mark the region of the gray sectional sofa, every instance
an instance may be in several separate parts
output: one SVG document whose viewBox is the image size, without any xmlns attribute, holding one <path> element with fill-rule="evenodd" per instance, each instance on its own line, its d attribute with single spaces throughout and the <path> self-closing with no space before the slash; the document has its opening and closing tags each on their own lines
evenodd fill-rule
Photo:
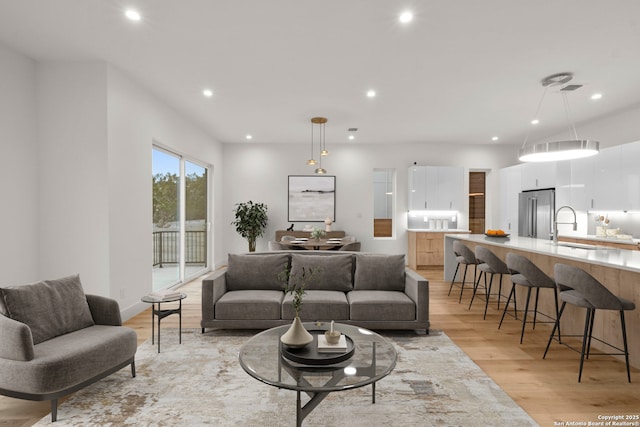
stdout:
<svg viewBox="0 0 640 427">
<path fill-rule="evenodd" d="M 135 365 L 134 358 L 137 348 L 137 335 L 134 330 L 121 326 L 121 318 L 118 304 L 115 300 L 95 295 L 85 295 L 78 275 L 36 283 L 0 288 L 0 394 L 16 398 L 40 401 L 51 400 L 51 420 L 56 422 L 58 398 L 78 390 L 130 364 L 131 372 L 135 378 Z"/>
<path fill-rule="evenodd" d="M 282 251 L 277 252 L 238 254 L 229 254 L 227 266 L 214 272 L 202 280 L 202 315 L 201 326 L 204 334 L 206 328 L 235 329 L 265 329 L 290 323 L 294 316 L 291 294 L 285 293 L 285 284 L 281 278 L 283 271 L 289 268 L 293 277 L 304 268 L 314 270 L 314 280 L 306 286 L 300 318 L 304 321 L 332 321 L 356 325 L 375 330 L 390 329 L 429 330 L 429 296 L 428 283 L 424 278 L 405 266 L 405 255 L 396 255 L 365 253 L 349 253 L 339 254 L 334 251 Z"/>
</svg>

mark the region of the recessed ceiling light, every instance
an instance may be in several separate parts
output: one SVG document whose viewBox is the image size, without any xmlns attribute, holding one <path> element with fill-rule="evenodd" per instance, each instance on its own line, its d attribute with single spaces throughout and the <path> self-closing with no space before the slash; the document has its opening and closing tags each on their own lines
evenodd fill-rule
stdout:
<svg viewBox="0 0 640 427">
<path fill-rule="evenodd" d="M 376 91 L 374 90 L 368 90 L 366 94 L 368 96 L 366 97 L 372 98 L 376 96 Z"/>
<path fill-rule="evenodd" d="M 492 141 L 496 141 L 500 138 L 497 136 L 493 136 L 492 139 Z"/>
<path fill-rule="evenodd" d="M 209 89 L 204 89 L 206 90 L 202 90 L 204 91 L 202 92 L 205 97 L 212 97 L 213 95 L 213 91 Z"/>
<path fill-rule="evenodd" d="M 539 120 L 537 119 L 533 119 L 532 121 L 531 119 L 531 124 L 534 125 L 538 124 L 539 122 Z"/>
<path fill-rule="evenodd" d="M 602 98 L 602 94 L 600 93 L 594 93 L 591 97 L 592 100 L 598 100 Z"/>
<path fill-rule="evenodd" d="M 407 23 L 412 21 L 413 19 L 413 13 L 409 11 L 404 11 L 406 12 L 401 13 L 399 17 L 399 21 L 402 23 Z"/>
<path fill-rule="evenodd" d="M 355 136 L 353 135 L 349 135 L 348 138 L 350 140 L 354 140 L 355 138 Z"/>
<path fill-rule="evenodd" d="M 248 134 L 247 134 L 245 138 L 248 140 L 251 140 L 253 138 L 252 135 Z"/>
<path fill-rule="evenodd" d="M 129 19 L 133 21 L 139 21 L 141 20 L 141 16 L 139 12 L 135 10 L 131 9 L 129 9 L 125 11 L 125 16 Z"/>
</svg>

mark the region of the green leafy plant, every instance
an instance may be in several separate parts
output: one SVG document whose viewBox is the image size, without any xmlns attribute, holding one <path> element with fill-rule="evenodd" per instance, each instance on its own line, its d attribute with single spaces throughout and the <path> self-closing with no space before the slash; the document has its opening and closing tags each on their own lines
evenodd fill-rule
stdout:
<svg viewBox="0 0 640 427">
<path fill-rule="evenodd" d="M 235 226 L 237 231 L 240 235 L 248 240 L 249 246 L 249 252 L 254 252 L 256 248 L 256 239 L 264 234 L 268 222 L 267 211 L 267 206 L 262 203 L 255 203 L 251 201 L 243 203 L 238 203 L 234 211 L 235 219 L 231 224 Z"/>
<path fill-rule="evenodd" d="M 292 273 L 290 267 L 288 267 L 278 275 L 280 279 L 285 285 L 285 293 L 293 295 L 292 307 L 296 317 L 298 317 L 302 309 L 303 302 L 303 298 L 306 292 L 305 290 L 306 286 L 314 280 L 317 269 L 308 268 L 302 267 L 298 273 Z"/>
<path fill-rule="evenodd" d="M 325 236 L 325 231 L 320 228 L 316 227 L 314 227 L 310 234 L 312 238 L 317 240 L 318 239 L 321 237 Z"/>
</svg>

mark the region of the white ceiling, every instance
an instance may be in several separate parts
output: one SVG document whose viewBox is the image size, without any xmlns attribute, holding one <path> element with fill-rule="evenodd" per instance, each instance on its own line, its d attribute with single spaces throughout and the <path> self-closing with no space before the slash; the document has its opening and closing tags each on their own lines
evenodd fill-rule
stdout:
<svg viewBox="0 0 640 427">
<path fill-rule="evenodd" d="M 223 143 L 245 142 L 245 134 L 252 134 L 254 142 L 309 143 L 311 116 L 327 116 L 326 143 L 388 143 L 427 142 L 485 144 L 498 134 L 498 144 L 521 144 L 531 127 L 530 122 L 543 92 L 540 80 L 547 75 L 566 71 L 575 73 L 572 83 L 585 85 L 568 96 L 572 118 L 578 123 L 640 104 L 640 0 L 431 0 L 314 0 L 0 0 L 0 42 L 35 59 L 73 61 L 104 60 L 122 71 Z M 568 127 L 557 86 L 547 93 L 540 115 L 541 123 L 532 130 L 530 138 L 538 139 Z M 137 24 L 123 17 L 125 7 L 135 7 L 144 16 Z M 398 23 L 398 14 L 411 9 L 416 16 L 408 26 Z M 347 142 L 347 128 L 358 127 L 355 141 Z M 204 88 L 212 88 L 214 96 L 206 99 L 201 93 Z M 379 95 L 371 100 L 364 94 L 372 87 Z M 594 91 L 604 94 L 600 101 L 589 100 Z"/>
</svg>

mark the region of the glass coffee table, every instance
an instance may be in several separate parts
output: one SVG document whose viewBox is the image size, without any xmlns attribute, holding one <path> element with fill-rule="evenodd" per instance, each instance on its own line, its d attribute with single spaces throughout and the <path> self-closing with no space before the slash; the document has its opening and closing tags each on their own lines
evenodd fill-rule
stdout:
<svg viewBox="0 0 640 427">
<path fill-rule="evenodd" d="M 345 360 L 330 364 L 313 360 L 303 363 L 292 360 L 290 350 L 280 343 L 280 336 L 286 332 L 290 325 L 281 326 L 264 331 L 250 338 L 239 350 L 239 362 L 243 369 L 254 378 L 271 386 L 297 391 L 296 425 L 301 426 L 303 419 L 331 392 L 347 390 L 372 384 L 372 403 L 375 403 L 375 383 L 390 373 L 396 365 L 397 352 L 391 343 L 376 333 L 360 327 L 336 323 L 334 328 L 350 338 L 353 343 L 353 354 Z M 321 334 L 330 328 L 330 324 L 321 322 L 304 323 L 305 328 L 314 335 Z M 301 399 L 301 392 L 307 393 L 310 399 L 303 407 Z M 315 340 L 309 346 L 315 345 Z"/>
</svg>

